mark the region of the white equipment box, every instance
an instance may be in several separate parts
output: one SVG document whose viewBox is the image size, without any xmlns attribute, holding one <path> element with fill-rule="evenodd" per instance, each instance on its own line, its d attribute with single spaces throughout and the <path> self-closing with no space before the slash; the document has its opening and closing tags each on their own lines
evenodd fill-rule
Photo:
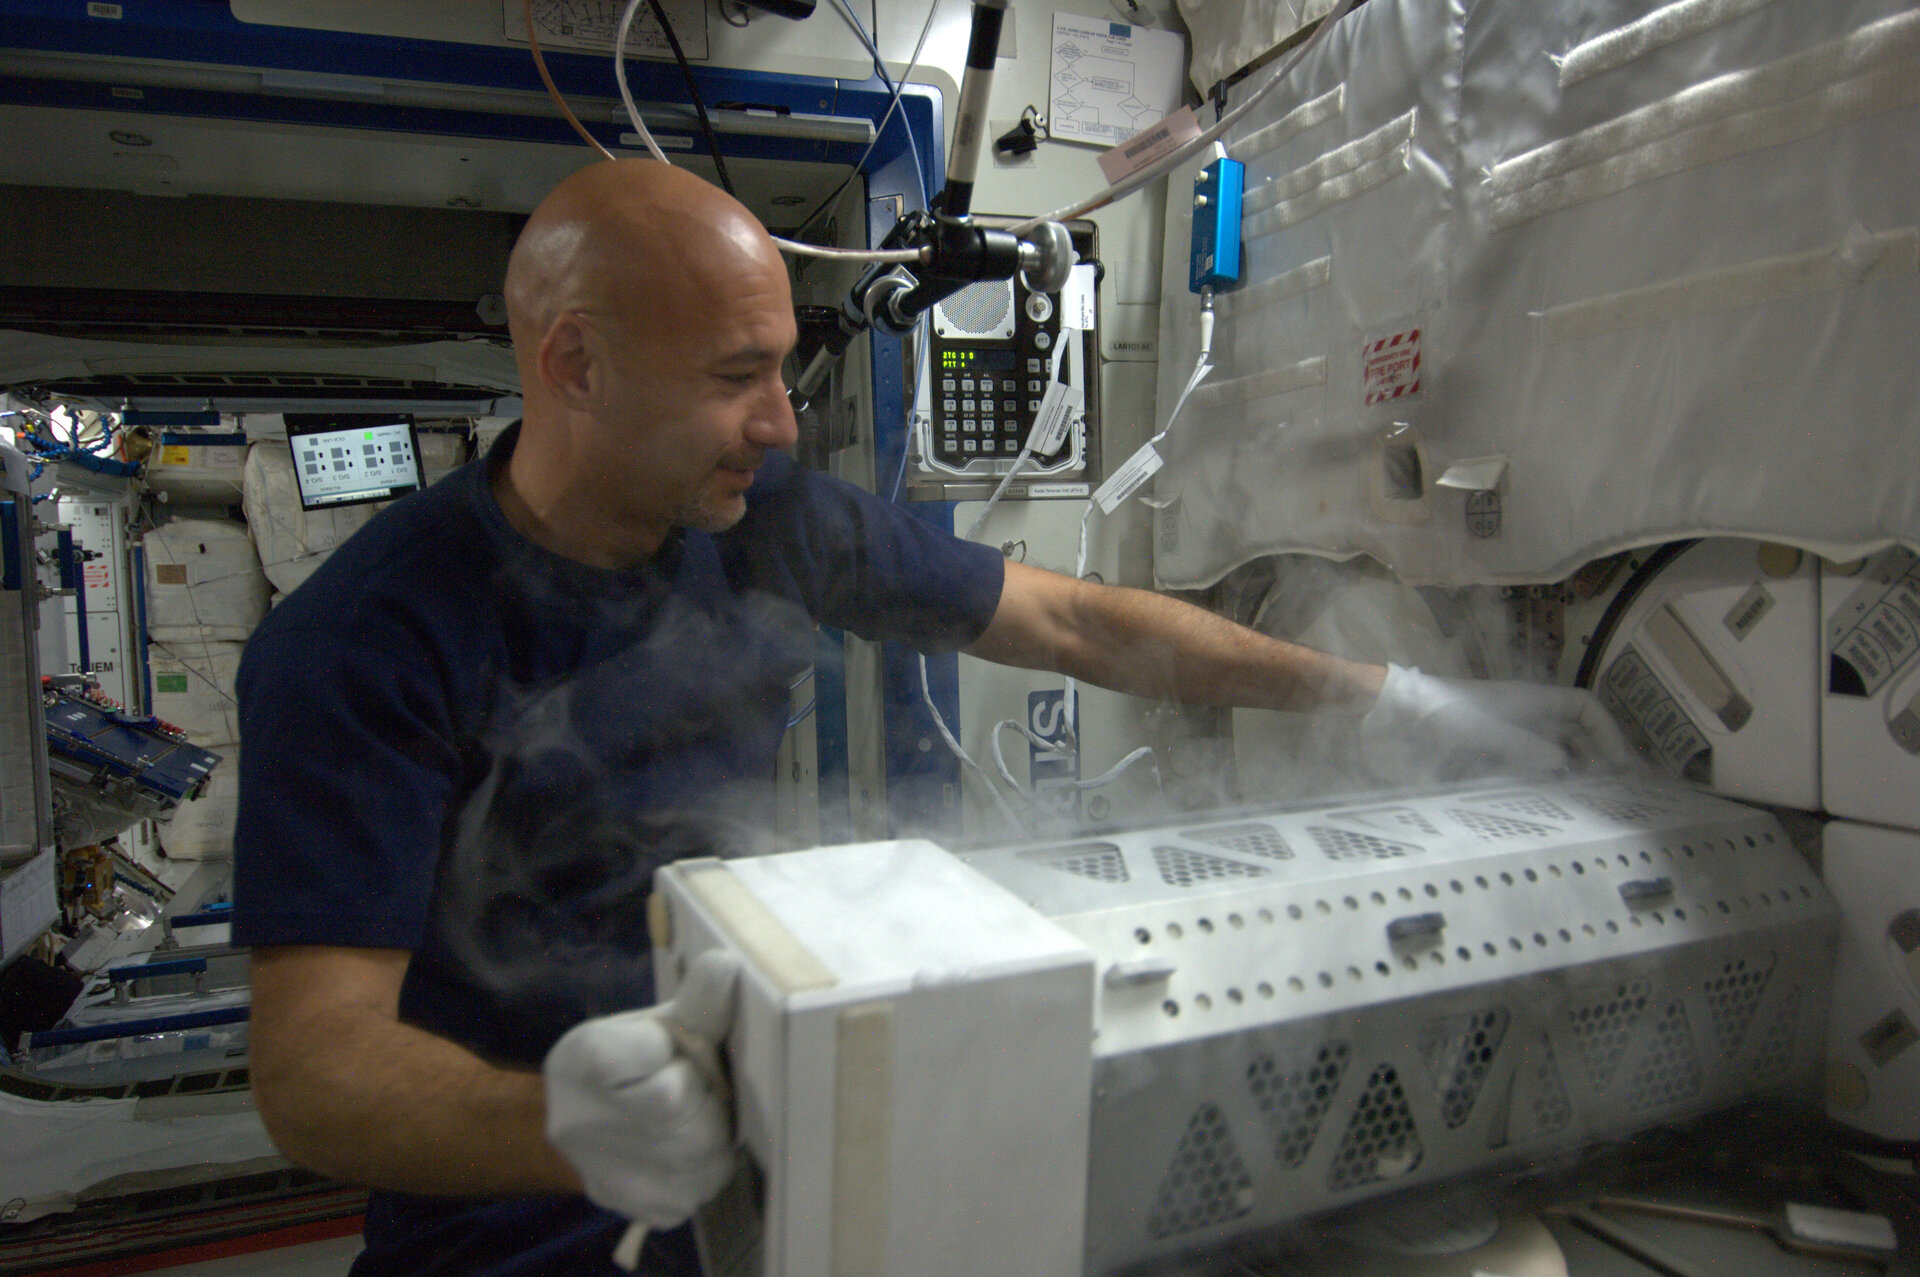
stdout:
<svg viewBox="0 0 1920 1277">
<path fill-rule="evenodd" d="M 1828 1112 L 1835 1118 L 1886 1139 L 1920 1140 L 1920 834 L 1836 821 L 1824 830 L 1823 877 L 1841 909 L 1843 925 L 1829 1032 Z"/>
<path fill-rule="evenodd" d="M 1607 641 L 1593 689 L 1646 756 L 1672 772 L 1731 797 L 1812 810 L 1821 807 L 1819 752 L 1820 581 L 1816 557 L 1786 546 L 1727 539 L 1707 539 L 1690 546 L 1640 586 Z"/>
<path fill-rule="evenodd" d="M 1920 829 L 1920 659 L 1920 555 L 1895 545 L 1861 562 L 1824 566 L 1821 585 L 1826 665 L 1821 712 L 1823 789 L 1826 810 L 1839 817 Z"/>
<path fill-rule="evenodd" d="M 1327 1208 L 1478 1169 L 1514 1165 L 1773 1092 L 1812 1096 L 1820 1069 L 1837 923 L 1834 902 L 1770 815 L 1648 778 L 1611 778 L 1532 785 L 1499 784 L 1284 808 L 1060 843 L 949 855 L 926 843 L 829 848 L 751 861 L 688 861 L 659 872 L 662 985 L 697 951 L 726 943 L 748 968 L 730 1046 L 743 1139 L 766 1182 L 732 1204 L 763 1197 L 763 1233 L 708 1262 L 717 1274 L 917 1277 L 996 1270 L 1038 1277 L 1121 1271 Z M 748 1236 L 736 1216 L 709 1236 Z"/>
</svg>

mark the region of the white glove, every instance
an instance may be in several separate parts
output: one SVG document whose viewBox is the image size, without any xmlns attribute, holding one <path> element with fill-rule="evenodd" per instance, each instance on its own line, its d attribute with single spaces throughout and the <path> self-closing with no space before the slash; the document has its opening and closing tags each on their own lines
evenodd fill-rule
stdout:
<svg viewBox="0 0 1920 1277">
<path fill-rule="evenodd" d="M 1441 679 L 1391 664 L 1378 699 L 1359 724 L 1364 763 L 1385 782 L 1408 784 L 1496 775 L 1540 776 L 1590 764 L 1616 765 L 1629 758 L 1629 747 L 1603 706 L 1586 690 L 1522 682 Z"/>
<path fill-rule="evenodd" d="M 543 1061 L 547 1139 L 580 1173 L 588 1199 L 633 1221 L 636 1241 L 644 1229 L 665 1229 L 686 1220 L 728 1182 L 736 1166 L 724 1083 L 714 1045 L 724 1037 L 730 1022 L 739 962 L 727 952 L 713 949 L 695 958 L 676 999 L 650 1008 L 591 1019 L 574 1027 L 557 1041 Z"/>
</svg>

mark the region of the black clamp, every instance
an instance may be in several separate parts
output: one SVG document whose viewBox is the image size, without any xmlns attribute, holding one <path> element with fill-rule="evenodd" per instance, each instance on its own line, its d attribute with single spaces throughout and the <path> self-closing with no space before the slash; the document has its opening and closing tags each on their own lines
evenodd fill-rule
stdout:
<svg viewBox="0 0 1920 1277">
<path fill-rule="evenodd" d="M 1033 153 L 1041 141 L 1048 140 L 1049 136 L 1044 118 L 1033 105 L 1027 105 L 1018 124 L 997 139 L 992 148 L 997 158 L 1008 159 L 1024 156 Z"/>
</svg>

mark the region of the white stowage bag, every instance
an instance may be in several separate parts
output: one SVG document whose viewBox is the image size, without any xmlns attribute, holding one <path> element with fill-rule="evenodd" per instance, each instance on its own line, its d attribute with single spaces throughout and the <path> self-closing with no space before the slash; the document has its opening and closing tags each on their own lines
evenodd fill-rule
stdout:
<svg viewBox="0 0 1920 1277">
<path fill-rule="evenodd" d="M 229 519 L 178 519 L 147 532 L 141 543 L 145 557 L 147 631 L 151 639 L 162 643 L 183 640 L 245 640 L 268 610 L 269 586 L 245 524 Z"/>
<path fill-rule="evenodd" d="M 1513 0 L 1369 0 L 1223 139 L 1245 166 L 1245 286 L 1220 298 L 1211 372 L 1158 446 L 1165 463 L 1154 477 L 1156 582 L 1196 589 L 1265 554 L 1369 555 L 1412 585 L 1523 584 L 1557 580 L 1609 552 L 1698 535 L 1761 538 L 1846 561 L 1895 541 L 1920 547 L 1920 397 L 1913 393 L 1911 338 L 1920 320 L 1920 108 L 1920 10 L 1909 0 L 1596 0 L 1553 6 Z M 1199 300 L 1185 288 L 1196 160 L 1172 176 L 1166 228 L 1158 418 L 1163 427 L 1198 355 Z"/>
<path fill-rule="evenodd" d="M 218 748 L 222 760 L 211 774 L 199 797 L 180 805 L 167 817 L 156 822 L 157 837 L 166 857 L 175 860 L 225 859 L 232 855 L 234 832 L 238 809 L 240 752 L 236 745 Z"/>
<path fill-rule="evenodd" d="M 248 449 L 244 470 L 244 509 L 251 535 L 267 579 L 283 594 L 297 587 L 323 562 L 329 553 L 371 518 L 378 506 L 360 505 L 331 510 L 303 512 L 295 480 L 291 449 L 283 439 L 254 442 Z"/>
<path fill-rule="evenodd" d="M 184 730 L 193 744 L 219 752 L 239 740 L 239 727 L 235 683 L 244 643 L 219 640 L 153 640 L 149 648 L 151 711 L 155 716 Z"/>
</svg>

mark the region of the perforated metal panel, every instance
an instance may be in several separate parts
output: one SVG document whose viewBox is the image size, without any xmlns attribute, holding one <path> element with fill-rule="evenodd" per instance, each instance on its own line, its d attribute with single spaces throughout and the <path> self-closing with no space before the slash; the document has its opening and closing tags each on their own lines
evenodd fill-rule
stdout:
<svg viewBox="0 0 1920 1277">
<path fill-rule="evenodd" d="M 1184 831 L 1182 836 L 1188 840 L 1241 853 L 1276 859 L 1291 859 L 1294 852 L 1271 825 L 1256 823 L 1248 823 Z"/>
<path fill-rule="evenodd" d="M 1343 828 L 1316 825 L 1309 828 L 1310 835 L 1329 860 L 1392 859 L 1420 853 L 1420 847 L 1371 834 Z"/>
<path fill-rule="evenodd" d="M 1215 1104 L 1203 1104 L 1193 1115 L 1164 1178 L 1146 1227 L 1149 1234 L 1157 1240 L 1188 1233 L 1243 1216 L 1253 1207 L 1252 1179 L 1221 1111 Z"/>
<path fill-rule="evenodd" d="M 1108 843 L 1095 843 L 1055 849 L 1033 855 L 1029 858 L 1052 869 L 1106 883 L 1127 883 L 1130 877 L 1124 856 L 1116 845 Z"/>
<path fill-rule="evenodd" d="M 1249 1088 L 1269 1126 L 1275 1156 L 1287 1166 L 1298 1166 L 1312 1147 L 1349 1061 L 1349 1048 L 1345 1042 L 1330 1042 L 1319 1047 L 1308 1060 L 1282 1063 L 1270 1055 L 1257 1056 L 1247 1067 Z"/>
<path fill-rule="evenodd" d="M 1189 887 L 1216 880 L 1264 876 L 1267 871 L 1261 867 L 1178 846 L 1157 846 L 1153 848 L 1154 862 L 1163 881 L 1173 886 Z"/>
<path fill-rule="evenodd" d="M 1098 1014 L 1087 1216 L 1088 1273 L 1107 1273 L 1319 1210 L 1503 1162 L 1532 1159 L 1662 1121 L 1691 1117 L 1766 1090 L 1814 1086 L 1836 920 L 1831 900 L 1770 815 L 1719 799 L 1637 777 L 1516 786 L 1512 782 L 1373 800 L 1245 811 L 1219 823 L 1103 834 L 1129 876 L 1063 872 L 1090 844 L 968 853 L 967 861 L 1081 939 L 1111 971 L 1149 973 L 1103 983 Z"/>
</svg>

